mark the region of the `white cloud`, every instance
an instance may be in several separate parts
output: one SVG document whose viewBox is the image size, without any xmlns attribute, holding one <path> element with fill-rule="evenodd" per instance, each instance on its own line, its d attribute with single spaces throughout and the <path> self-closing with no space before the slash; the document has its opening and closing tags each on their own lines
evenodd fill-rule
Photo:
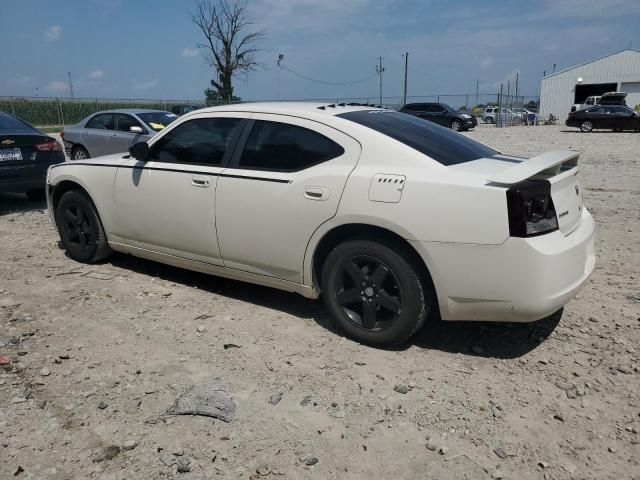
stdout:
<svg viewBox="0 0 640 480">
<path fill-rule="evenodd" d="M 194 57 L 198 55 L 198 49 L 184 48 L 181 54 L 184 57 Z"/>
<path fill-rule="evenodd" d="M 89 73 L 88 76 L 89 79 L 96 80 L 100 79 L 104 77 L 104 72 L 100 68 Z"/>
<path fill-rule="evenodd" d="M 479 60 L 479 64 L 482 69 L 486 69 L 490 67 L 494 63 L 493 58 L 489 57 L 485 57 Z"/>
<path fill-rule="evenodd" d="M 48 91 L 56 93 L 61 93 L 69 90 L 69 85 L 67 82 L 63 81 L 52 81 L 44 88 Z"/>
<path fill-rule="evenodd" d="M 8 83 L 19 86 L 24 87 L 26 87 L 33 84 L 35 82 L 34 81 L 33 77 L 26 75 L 16 75 L 8 80 Z"/>
<path fill-rule="evenodd" d="M 149 80 L 151 81 L 133 83 L 132 88 L 142 90 L 150 89 L 158 85 L 158 80 Z"/>
<path fill-rule="evenodd" d="M 59 39 L 62 32 L 62 27 L 59 25 L 55 25 L 50 27 L 44 32 L 45 39 L 46 41 L 51 42 L 55 41 Z"/>
</svg>

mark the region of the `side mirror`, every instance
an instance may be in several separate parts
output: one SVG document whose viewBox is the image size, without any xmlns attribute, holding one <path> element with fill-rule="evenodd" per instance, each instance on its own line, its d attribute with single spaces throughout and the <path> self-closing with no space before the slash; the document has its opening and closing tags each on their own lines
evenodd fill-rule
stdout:
<svg viewBox="0 0 640 480">
<path fill-rule="evenodd" d="M 131 126 L 129 130 L 130 133 L 138 134 L 142 134 L 144 133 L 142 128 L 139 126 Z"/>
<path fill-rule="evenodd" d="M 145 142 L 139 142 L 134 144 L 129 147 L 129 154 L 137 160 L 144 161 L 148 160 L 149 156 L 149 145 Z"/>
</svg>

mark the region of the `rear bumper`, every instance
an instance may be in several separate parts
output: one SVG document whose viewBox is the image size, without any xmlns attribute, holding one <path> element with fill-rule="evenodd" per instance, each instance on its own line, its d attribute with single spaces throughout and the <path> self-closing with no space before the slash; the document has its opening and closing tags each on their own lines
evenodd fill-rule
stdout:
<svg viewBox="0 0 640 480">
<path fill-rule="evenodd" d="M 463 122 L 464 128 L 473 128 L 478 125 L 477 119 L 475 116 L 471 116 L 473 117 L 469 119 L 463 119 Z"/>
<path fill-rule="evenodd" d="M 60 157 L 52 162 L 41 162 L 0 167 L 0 192 L 4 192 L 21 193 L 41 188 L 45 188 L 47 171 L 50 165 L 52 165 L 64 162 L 64 158 L 60 152 Z"/>
<path fill-rule="evenodd" d="M 584 208 L 578 229 L 566 236 L 559 231 L 528 239 L 511 237 L 501 245 L 478 245 L 425 242 L 413 242 L 415 247 L 431 260 L 432 275 L 437 291 L 441 314 L 443 320 L 470 320 L 528 322 L 544 318 L 558 310 L 576 295 L 595 267 L 594 238 L 594 220 Z"/>
</svg>

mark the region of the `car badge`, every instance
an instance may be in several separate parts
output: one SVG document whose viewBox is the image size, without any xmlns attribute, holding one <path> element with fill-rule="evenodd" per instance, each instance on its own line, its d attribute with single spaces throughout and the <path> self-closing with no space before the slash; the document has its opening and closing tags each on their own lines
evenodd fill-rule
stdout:
<svg viewBox="0 0 640 480">
<path fill-rule="evenodd" d="M 0 142 L 3 145 L 10 145 L 15 143 L 15 141 L 10 139 L 7 139 Z"/>
<path fill-rule="evenodd" d="M 577 197 L 579 194 L 579 188 L 576 184 L 575 189 L 575 190 Z"/>
</svg>

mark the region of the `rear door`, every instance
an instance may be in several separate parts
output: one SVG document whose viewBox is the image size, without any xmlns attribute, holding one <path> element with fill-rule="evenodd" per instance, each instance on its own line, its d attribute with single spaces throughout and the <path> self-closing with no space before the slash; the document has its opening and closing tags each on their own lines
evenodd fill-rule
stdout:
<svg viewBox="0 0 640 480">
<path fill-rule="evenodd" d="M 638 124 L 635 114 L 628 108 L 621 106 L 612 106 L 607 108 L 611 116 L 611 124 L 613 129 L 625 130 L 630 130 L 638 128 L 636 125 Z"/>
<path fill-rule="evenodd" d="M 301 283 L 304 254 L 309 240 L 316 229 L 335 215 L 346 180 L 358 161 L 361 146 L 354 139 L 326 125 L 301 118 L 269 114 L 253 114 L 251 123 L 245 133 L 229 168 L 219 178 L 216 193 L 216 222 L 221 251 L 225 266 L 232 268 Z"/>
<path fill-rule="evenodd" d="M 104 113 L 96 115 L 89 120 L 82 131 L 80 143 L 87 149 L 91 157 L 96 157 L 113 153 L 113 136 L 115 132 L 115 114 L 111 113 Z"/>
</svg>

